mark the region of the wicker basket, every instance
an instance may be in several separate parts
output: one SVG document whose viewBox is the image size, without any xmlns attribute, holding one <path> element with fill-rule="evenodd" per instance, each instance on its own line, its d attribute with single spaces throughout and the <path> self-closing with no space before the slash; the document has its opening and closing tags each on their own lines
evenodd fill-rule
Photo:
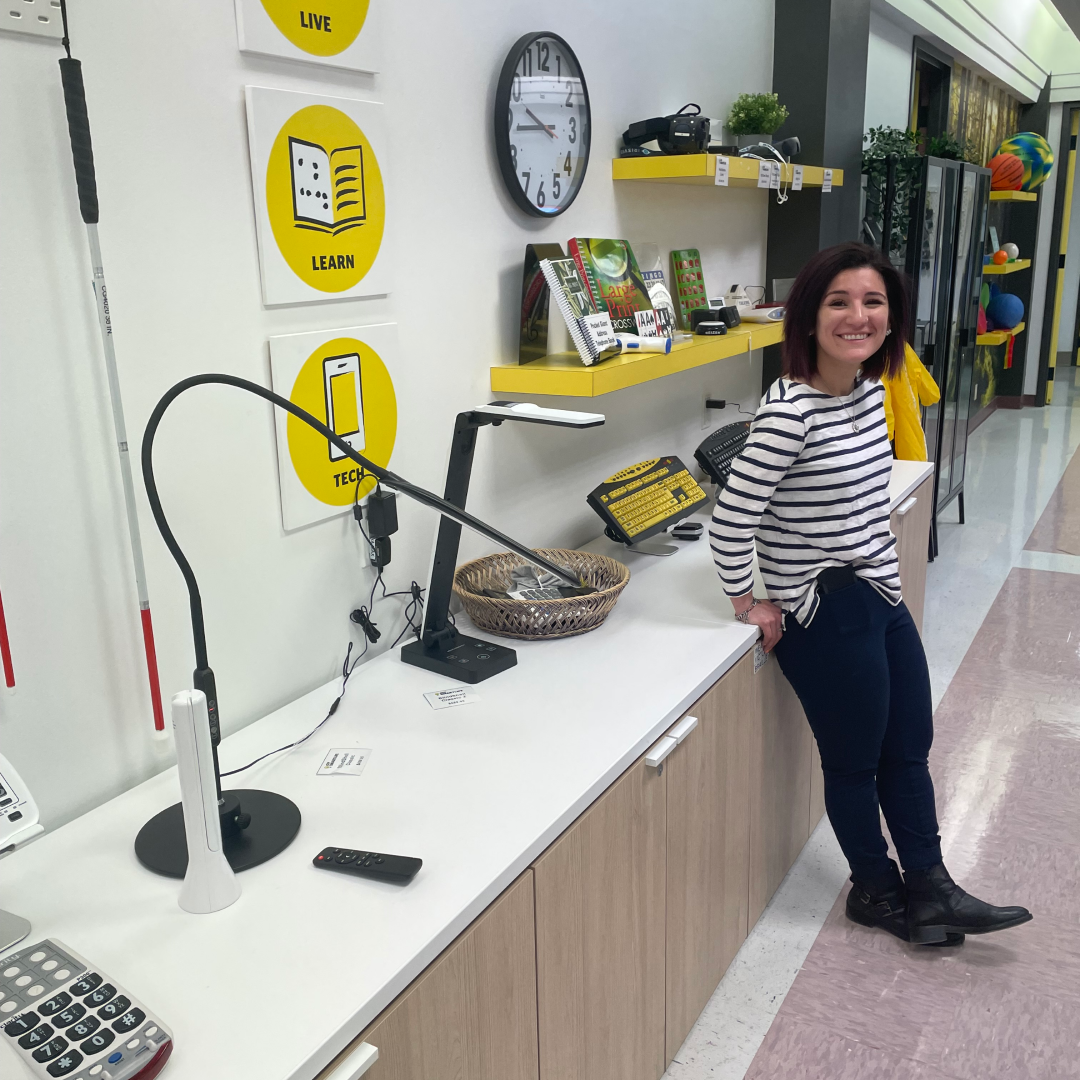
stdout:
<svg viewBox="0 0 1080 1080">
<path fill-rule="evenodd" d="M 504 590 L 511 585 L 510 569 L 526 564 L 522 556 L 507 552 L 481 558 L 460 566 L 455 573 L 454 588 L 475 626 L 491 633 L 512 638 L 533 639 L 579 635 L 599 627 L 613 608 L 631 573 L 625 565 L 605 556 L 564 549 L 538 549 L 539 553 L 557 564 L 578 572 L 586 583 L 600 591 L 582 596 L 536 601 L 491 597 L 483 594 L 482 589 Z"/>
</svg>

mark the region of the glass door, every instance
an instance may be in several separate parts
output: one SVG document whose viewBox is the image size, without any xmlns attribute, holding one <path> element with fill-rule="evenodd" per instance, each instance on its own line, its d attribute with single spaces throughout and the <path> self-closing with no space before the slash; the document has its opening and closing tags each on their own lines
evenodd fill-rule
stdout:
<svg viewBox="0 0 1080 1080">
<path fill-rule="evenodd" d="M 908 338 L 914 350 L 940 387 L 945 369 L 949 305 L 952 277 L 951 273 L 955 236 L 956 196 L 960 175 L 952 163 L 925 157 L 920 179 L 913 193 L 907 249 L 907 271 L 912 285 L 912 312 Z M 923 422 L 929 458 L 937 463 L 940 431 L 940 402 L 924 409 Z"/>
<path fill-rule="evenodd" d="M 990 184 L 990 170 L 964 163 L 962 181 L 964 192 L 972 191 L 972 225 L 968 239 L 965 275 L 959 284 L 960 298 L 958 317 L 960 326 L 957 398 L 957 416 L 952 449 L 951 477 L 952 481 L 951 494 L 957 494 L 962 488 L 965 474 L 968 427 L 972 404 L 979 301 L 983 272 L 983 256 L 987 224 Z"/>
</svg>

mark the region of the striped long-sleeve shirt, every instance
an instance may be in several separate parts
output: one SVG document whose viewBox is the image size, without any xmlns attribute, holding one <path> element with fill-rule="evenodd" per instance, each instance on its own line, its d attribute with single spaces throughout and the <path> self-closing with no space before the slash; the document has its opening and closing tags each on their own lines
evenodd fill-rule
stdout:
<svg viewBox="0 0 1080 1080">
<path fill-rule="evenodd" d="M 894 606 L 902 600 L 895 539 L 890 530 L 888 487 L 893 463 L 883 404 L 884 388 L 878 380 L 861 381 L 851 397 L 840 399 L 782 377 L 768 389 L 756 414 L 744 450 L 736 460 L 713 513 L 710 535 L 712 550 L 727 595 L 742 596 L 752 589 L 755 541 L 759 565 L 769 598 L 806 626 L 814 618 L 819 602 L 815 578 L 824 568 L 850 564 Z"/>
</svg>

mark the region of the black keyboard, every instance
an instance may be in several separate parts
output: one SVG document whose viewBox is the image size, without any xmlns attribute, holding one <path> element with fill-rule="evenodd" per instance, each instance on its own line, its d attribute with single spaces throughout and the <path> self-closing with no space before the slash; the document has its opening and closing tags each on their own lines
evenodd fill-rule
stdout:
<svg viewBox="0 0 1080 1080">
<path fill-rule="evenodd" d="M 608 478 L 588 496 L 588 502 L 606 524 L 605 534 L 617 542 L 629 545 L 645 539 L 688 517 L 710 501 L 678 457 L 666 456 L 645 461 L 625 469 Z"/>
<path fill-rule="evenodd" d="M 742 451 L 746 443 L 751 424 L 747 421 L 741 421 L 726 426 L 719 429 L 706 438 L 695 452 L 695 459 L 718 486 L 722 487 L 726 484 L 732 464 Z"/>
</svg>

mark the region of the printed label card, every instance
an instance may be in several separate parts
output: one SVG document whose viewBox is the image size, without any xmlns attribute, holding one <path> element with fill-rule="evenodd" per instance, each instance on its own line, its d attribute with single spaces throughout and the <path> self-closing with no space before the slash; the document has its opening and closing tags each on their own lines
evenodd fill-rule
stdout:
<svg viewBox="0 0 1080 1080">
<path fill-rule="evenodd" d="M 372 751 L 368 748 L 334 748 L 328 751 L 317 771 L 318 776 L 343 775 L 357 776 L 361 775 Z"/>
<path fill-rule="evenodd" d="M 425 693 L 424 696 L 431 708 L 436 711 L 468 704 L 479 700 L 479 695 L 475 692 L 464 687 L 460 687 Z"/>
</svg>

